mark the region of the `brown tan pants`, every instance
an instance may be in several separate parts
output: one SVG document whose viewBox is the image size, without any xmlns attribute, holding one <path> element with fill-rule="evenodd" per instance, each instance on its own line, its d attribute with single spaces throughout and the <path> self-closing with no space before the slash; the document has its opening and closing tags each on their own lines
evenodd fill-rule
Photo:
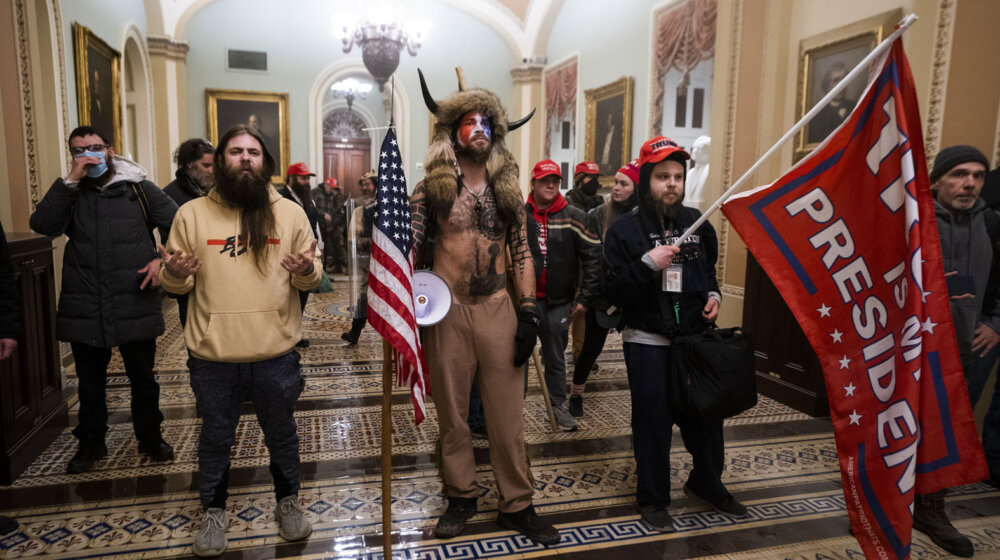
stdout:
<svg viewBox="0 0 1000 560">
<path fill-rule="evenodd" d="M 513 366 L 514 339 L 517 323 L 516 314 L 506 292 L 500 292 L 494 299 L 475 305 L 453 304 L 446 318 L 440 323 L 424 330 L 423 340 L 429 364 L 433 399 L 439 420 L 443 476 L 446 496 L 471 498 L 479 496 L 470 429 L 468 425 L 469 400 L 473 382 L 477 383 L 484 407 L 491 461 L 499 492 L 499 511 L 504 512 L 517 512 L 530 505 L 533 488 L 523 436 L 524 369 Z"/>
</svg>

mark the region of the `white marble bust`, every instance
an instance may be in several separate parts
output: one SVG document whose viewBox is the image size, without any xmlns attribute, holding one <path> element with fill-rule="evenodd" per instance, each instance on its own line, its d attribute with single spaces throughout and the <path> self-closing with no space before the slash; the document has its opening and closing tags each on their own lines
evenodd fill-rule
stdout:
<svg viewBox="0 0 1000 560">
<path fill-rule="evenodd" d="M 685 205 L 701 209 L 704 195 L 704 189 L 709 172 L 710 138 L 707 136 L 700 136 L 694 142 L 691 151 L 691 155 L 693 166 L 688 172 L 687 176 L 686 185 Z"/>
</svg>

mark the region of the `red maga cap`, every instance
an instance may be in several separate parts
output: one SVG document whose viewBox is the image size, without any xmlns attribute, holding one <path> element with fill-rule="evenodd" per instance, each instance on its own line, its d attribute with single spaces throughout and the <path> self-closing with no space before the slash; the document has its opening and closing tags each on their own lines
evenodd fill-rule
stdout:
<svg viewBox="0 0 1000 560">
<path fill-rule="evenodd" d="M 309 171 L 309 170 L 304 162 L 299 162 L 293 164 L 289 166 L 286 175 L 289 176 L 297 175 L 304 176 L 315 176 L 315 174 Z"/>
<path fill-rule="evenodd" d="M 591 161 L 584 161 L 577 164 L 574 170 L 574 176 L 581 173 L 586 174 L 600 174 L 600 168 L 595 162 Z"/>
<path fill-rule="evenodd" d="M 539 179 L 551 175 L 555 175 L 561 179 L 561 170 L 558 164 L 550 159 L 545 159 L 535 164 L 532 173 L 532 179 Z"/>
<path fill-rule="evenodd" d="M 677 143 L 670 139 L 664 136 L 657 136 L 647 141 L 642 145 L 638 162 L 639 167 L 649 163 L 658 163 L 674 153 L 679 153 L 683 156 L 683 160 L 690 160 L 690 155 L 686 151 L 679 147 Z"/>
<path fill-rule="evenodd" d="M 335 189 L 340 187 L 336 178 L 331 177 L 331 178 L 326 179 L 325 183 L 329 185 Z"/>
</svg>

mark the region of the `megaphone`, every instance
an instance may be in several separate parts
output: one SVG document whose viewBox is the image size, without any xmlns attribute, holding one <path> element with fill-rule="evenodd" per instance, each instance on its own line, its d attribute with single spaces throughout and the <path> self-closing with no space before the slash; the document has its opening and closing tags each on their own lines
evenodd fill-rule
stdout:
<svg viewBox="0 0 1000 560">
<path fill-rule="evenodd" d="M 452 301 L 452 295 L 446 282 L 438 275 L 428 270 L 414 271 L 413 279 L 414 310 L 417 326 L 432 326 L 442 321 L 449 311 Z"/>
</svg>

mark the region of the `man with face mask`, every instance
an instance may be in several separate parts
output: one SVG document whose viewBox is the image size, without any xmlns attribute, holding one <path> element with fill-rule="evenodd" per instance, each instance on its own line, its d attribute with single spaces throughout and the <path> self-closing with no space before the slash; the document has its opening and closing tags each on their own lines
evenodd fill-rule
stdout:
<svg viewBox="0 0 1000 560">
<path fill-rule="evenodd" d="M 600 172 L 598 165 L 592 161 L 585 161 L 578 164 L 574 170 L 574 180 L 573 187 L 564 197 L 569 204 L 587 212 L 601 205 L 604 201 L 603 197 L 597 194 L 600 187 L 598 179 Z"/>
<path fill-rule="evenodd" d="M 526 220 L 516 162 L 504 144 L 507 133 L 525 123 L 529 117 L 509 124 L 499 97 L 485 89 L 465 87 L 460 73 L 459 91 L 443 101 L 434 101 L 420 72 L 424 101 L 436 118 L 433 138 L 425 159 L 426 179 L 417 185 L 411 198 L 414 262 L 421 267 L 428 239 L 434 239 L 433 270 L 448 284 L 454 301 L 444 321 L 421 330 L 430 370 L 432 393 L 439 420 L 442 473 L 448 506 L 434 530 L 438 538 L 453 538 L 464 530 L 466 521 L 476 513 L 480 491 L 467 416 L 472 385 L 478 386 L 483 403 L 493 469 L 500 495 L 498 523 L 501 527 L 518 531 L 537 543 L 548 545 L 560 542 L 559 531 L 537 515 L 532 504 L 533 487 L 523 436 L 524 365 L 536 343 L 539 323 L 535 298 L 535 275 L 526 233 Z M 505 263 L 510 252 L 516 302 L 508 295 Z"/>
<path fill-rule="evenodd" d="M 218 556 L 226 550 L 226 515 L 231 453 L 244 399 L 252 401 L 268 449 L 276 501 L 275 516 L 281 537 L 290 541 L 307 538 L 312 529 L 298 502 L 300 460 L 294 407 L 304 385 L 295 344 L 301 337 L 301 313 L 298 293 L 314 288 L 321 280 L 322 268 L 316 252 L 316 239 L 305 213 L 294 203 L 283 198 L 270 185 L 274 161 L 256 130 L 239 124 L 221 137 L 214 159 L 215 187 L 207 196 L 185 205 L 177 214 L 166 249 L 161 251 L 164 265 L 159 277 L 165 289 L 173 293 L 190 293 L 190 319 L 183 334 L 190 353 L 190 380 L 202 424 L 198 448 L 200 500 L 203 508 L 202 525 L 194 541 L 193 552 L 199 556 Z"/>
<path fill-rule="evenodd" d="M 58 340 L 70 342 L 78 379 L 79 425 L 72 431 L 80 446 L 66 468 L 71 473 L 85 473 L 108 452 L 105 440 L 108 417 L 105 395 L 107 371 L 113 348 L 119 348 L 131 386 L 131 415 L 140 453 L 147 454 L 154 461 L 172 461 L 174 449 L 161 438 L 162 415 L 159 409 L 159 387 L 153 370 L 157 337 L 164 332 L 158 274 L 160 263 L 152 233 L 154 227 L 169 228 L 178 205 L 146 178 L 146 172 L 138 164 L 116 156 L 108 138 L 96 129 L 86 126 L 71 131 L 68 144 L 73 160 L 67 177 L 55 181 L 29 220 L 32 230 L 47 236 L 67 236 L 56 327 Z"/>
</svg>

